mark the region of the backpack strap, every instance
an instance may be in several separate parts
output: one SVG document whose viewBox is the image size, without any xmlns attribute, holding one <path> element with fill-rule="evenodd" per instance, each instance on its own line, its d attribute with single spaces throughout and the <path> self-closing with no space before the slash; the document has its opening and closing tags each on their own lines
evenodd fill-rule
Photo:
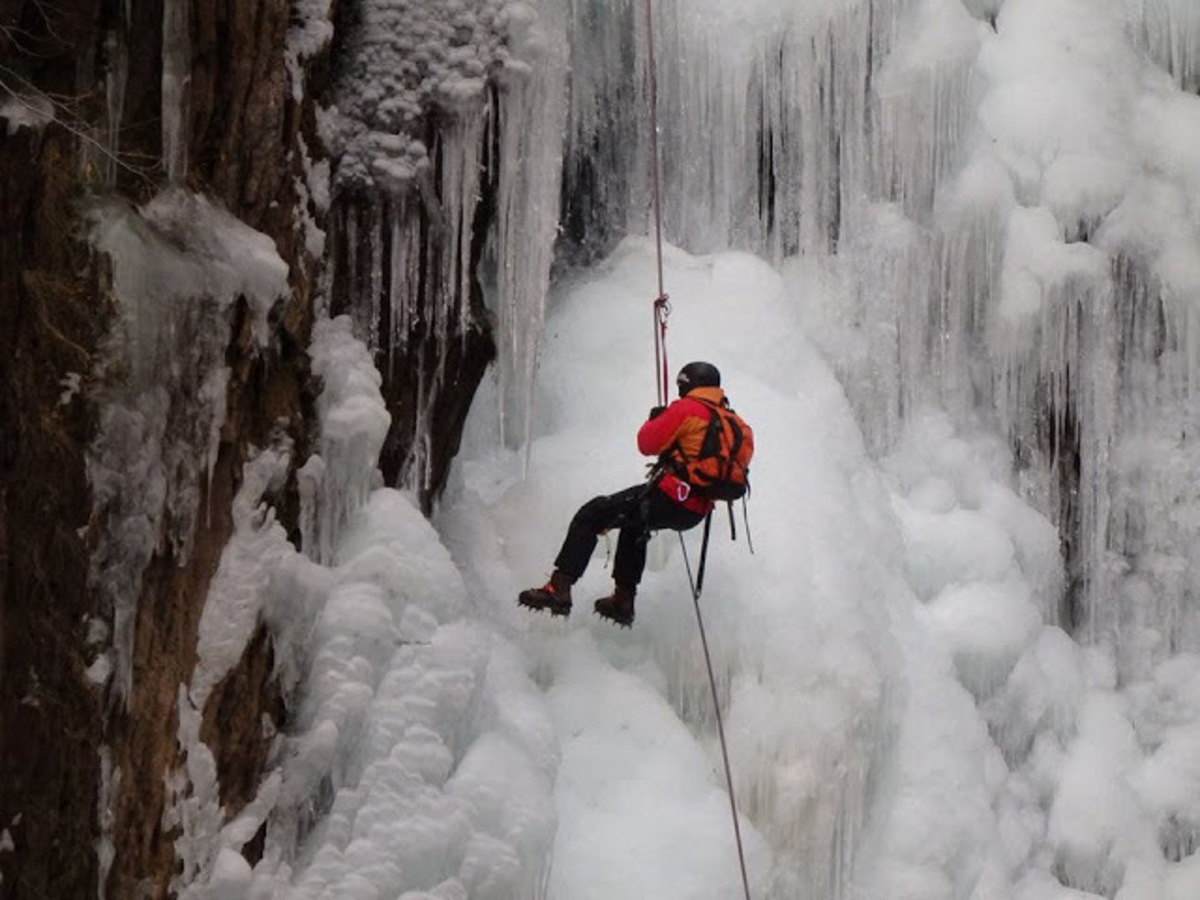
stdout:
<svg viewBox="0 0 1200 900">
<path fill-rule="evenodd" d="M 734 411 L 729 404 L 728 397 L 723 397 L 721 405 L 699 398 L 693 398 L 710 409 L 710 419 L 707 429 L 701 455 L 704 456 L 703 450 L 707 449 L 713 454 L 717 448 L 709 448 L 709 436 L 714 433 L 714 427 L 723 433 L 725 423 L 728 423 L 732 438 L 725 471 L 722 475 L 728 477 L 744 441 L 744 434 Z M 722 412 L 727 412 L 732 415 L 722 415 Z"/>
<path fill-rule="evenodd" d="M 687 466 L 690 461 L 685 456 L 676 440 L 657 457 L 656 468 L 662 471 L 668 471 L 686 481 L 688 473 Z M 708 433 L 718 416 L 716 404 L 698 397 L 688 397 L 708 409 L 710 418 L 706 426 L 705 438 L 702 440 L 700 456 L 702 456 L 708 440 Z"/>
</svg>

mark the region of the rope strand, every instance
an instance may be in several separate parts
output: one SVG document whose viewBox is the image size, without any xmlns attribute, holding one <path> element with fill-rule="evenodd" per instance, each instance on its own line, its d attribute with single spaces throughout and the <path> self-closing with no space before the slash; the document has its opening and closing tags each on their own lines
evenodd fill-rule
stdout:
<svg viewBox="0 0 1200 900">
<path fill-rule="evenodd" d="M 655 374 L 659 405 L 666 405 L 669 395 L 669 366 L 666 349 L 666 332 L 670 306 L 664 289 L 657 110 L 657 95 L 652 0 L 644 0 L 647 43 L 647 100 L 650 124 L 651 181 L 656 257 L 658 294 L 654 302 L 655 333 Z M 714 672 L 699 603 L 708 544 L 711 513 L 706 521 L 698 578 L 693 580 L 682 531 L 679 535 L 695 608 L 713 700 L 717 727 L 720 740 L 736 845 L 745 900 L 751 900 L 748 878 L 735 798 L 732 776 Z"/>
<path fill-rule="evenodd" d="M 751 900 L 746 863 L 738 818 L 732 775 L 714 671 L 699 602 L 700 593 L 698 583 L 694 580 L 682 531 L 678 532 L 686 570 L 692 592 L 694 605 L 714 706 L 715 719 L 721 748 L 741 877 L 745 900 Z M 701 582 L 707 548 L 708 524 L 711 520 L 711 512 L 710 517 L 706 522 L 705 539 L 702 548 L 699 570 Z"/>
<path fill-rule="evenodd" d="M 669 369 L 666 354 L 666 321 L 671 309 L 664 289 L 658 136 L 657 105 L 657 83 L 654 38 L 652 0 L 645 0 L 645 14 L 647 45 L 647 101 L 650 129 L 650 175 L 656 255 L 657 285 L 657 296 L 654 302 L 655 332 L 655 377 L 659 405 L 666 405 L 669 395 Z"/>
</svg>

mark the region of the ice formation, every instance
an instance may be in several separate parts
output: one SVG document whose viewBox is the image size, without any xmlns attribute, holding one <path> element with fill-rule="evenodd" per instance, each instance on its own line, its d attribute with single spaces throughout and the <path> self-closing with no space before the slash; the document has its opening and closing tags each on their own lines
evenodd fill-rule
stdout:
<svg viewBox="0 0 1200 900">
<path fill-rule="evenodd" d="M 168 179 L 171 184 L 179 184 L 187 174 L 191 102 L 190 97 L 190 81 L 192 64 L 189 25 L 191 0 L 165 0 L 163 5 L 162 64 L 162 145 L 163 159 Z M 110 91 L 119 92 L 124 88 L 119 62 L 113 73 L 115 80 L 110 86 Z M 110 121 L 120 124 L 120 106 L 109 112 L 118 114 Z"/>
<path fill-rule="evenodd" d="M 1162 668 L 1181 666 L 1197 648 L 1192 573 L 1194 449 L 1192 445 L 1195 270 L 1195 16 L 1192 5 L 1054 2 L 928 3 L 821 3 L 799 11 L 773 4 L 739 4 L 736 16 L 706 4 L 656 4 L 667 235 L 690 250 L 744 247 L 780 264 L 804 327 L 837 371 L 872 449 L 891 453 L 928 403 L 943 405 L 960 428 L 997 428 L 1002 438 L 974 463 L 940 450 L 896 503 L 908 558 L 905 578 L 921 602 L 914 626 L 893 619 L 899 662 L 879 676 L 903 692 L 892 728 L 854 739 L 882 748 L 868 765 L 877 793 L 847 792 L 799 829 L 755 810 L 776 849 L 835 826 L 859 852 L 854 884 L 865 895 L 1054 897 L 1071 891 L 1170 898 L 1194 883 L 1195 824 L 1163 810 L 1161 794 L 1131 770 L 1170 771 L 1172 789 L 1191 797 L 1182 736 L 1167 752 L 1146 725 Z M 616 216 L 632 232 L 645 229 L 644 41 L 635 4 L 578 4 L 575 10 L 568 196 L 586 189 L 594 223 Z M 610 280 L 588 296 L 597 309 L 572 319 L 570 358 L 549 362 L 556 384 L 541 396 L 547 429 L 540 477 L 565 484 L 573 397 L 595 398 L 595 378 L 582 375 L 589 354 L 607 354 L 629 333 L 603 320 L 616 316 Z M 974 749 L 975 767 L 956 756 L 935 773 L 922 760 L 947 743 Z M 772 328 L 755 328 L 753 312 L 725 329 L 756 335 L 759 354 L 771 355 Z M 948 784 L 973 813 L 928 814 Z M 679 319 L 696 298 L 685 274 L 672 268 Z M 725 289 L 750 309 L 765 283 L 749 278 Z M 836 896 L 847 887 L 836 864 L 816 894 Z M 776 778 L 783 754 L 745 769 Z M 1087 804 L 1084 785 L 1113 781 L 1111 792 Z M 1059 571 L 1056 531 L 1034 508 L 1060 528 L 1070 567 Z M 501 556 L 529 558 L 508 533 Z M 931 710 L 926 692 L 955 714 L 947 719 Z M 504 482 L 495 476 L 478 497 L 494 496 Z M 521 505 L 544 516 L 546 496 Z M 921 824 L 940 835 L 911 843 Z M 616 262 L 612 278 L 625 285 L 629 271 Z M 708 355 L 727 345 L 710 336 Z M 1084 640 L 1073 645 L 1059 624 Z"/>
<path fill-rule="evenodd" d="M 163 541 L 180 557 L 185 554 L 203 511 L 199 502 L 215 460 L 225 409 L 228 372 L 224 359 L 232 327 L 233 306 L 240 296 L 248 302 L 258 344 L 268 341 L 267 315 L 273 303 L 288 294 L 287 271 L 271 240 L 199 196 L 170 188 L 138 211 L 113 202 L 93 210 L 91 238 L 94 247 L 112 260 L 111 291 L 118 317 L 102 368 L 96 374 L 103 387 L 99 433 L 89 455 L 88 468 L 100 529 L 90 577 L 111 612 L 115 696 L 126 697 L 131 675 L 133 630 L 144 568 Z"/>
<path fill-rule="evenodd" d="M 235 534 L 223 554 L 200 625 L 199 662 L 190 686 L 179 693 L 179 739 L 187 764 L 171 781 L 174 799 L 163 825 L 178 830 L 176 890 L 184 897 L 375 897 L 502 898 L 535 895 L 542 881 L 555 819 L 549 793 L 558 763 L 550 721 L 514 648 L 482 620 L 473 620 L 460 574 L 410 496 L 379 486 L 374 464 L 388 419 L 369 352 L 343 317 L 318 323 L 310 353 L 323 387 L 318 403 L 323 480 L 311 502 L 329 509 L 306 556 L 289 542 L 263 495 L 286 470 L 288 447 L 267 449 L 249 463 L 235 505 Z M 287 732 L 277 736 L 271 760 L 254 801 L 229 822 L 222 813 L 212 756 L 199 737 L 200 712 L 209 691 L 240 656 L 258 623 L 273 632 L 277 671 L 293 714 Z M 252 868 L 240 850 L 266 824 L 264 857 Z"/>
<path fill-rule="evenodd" d="M 1190 590 L 1174 572 L 1187 563 L 1178 543 L 1191 541 L 1187 517 L 1166 512 L 1195 504 L 1189 477 L 1175 478 L 1191 450 L 1186 435 L 1196 414 L 1191 387 L 1196 372 L 1193 313 L 1187 300 L 1197 289 L 1196 235 L 1194 149 L 1200 102 L 1138 52 L 1139 33 L 1122 3 L 1008 3 L 1001 9 L 998 32 L 978 59 L 983 93 L 962 179 L 947 192 L 966 213 L 952 217 L 970 236 L 943 265 L 951 284 L 961 285 L 976 308 L 991 358 L 990 390 L 1010 438 L 1027 454 L 1030 474 L 1059 466 L 1063 455 L 1078 453 L 1079 464 L 1075 623 L 1090 636 L 1124 643 L 1122 676 L 1141 676 L 1153 659 L 1134 659 L 1146 648 L 1146 619 L 1152 619 L 1163 643 L 1154 657 L 1193 645 Z M 1196 19 L 1179 5 L 1157 4 L 1160 26 L 1148 33 L 1179 42 L 1170 59 L 1175 76 L 1186 81 Z M 1142 581 L 1153 583 L 1158 599 L 1148 606 L 1121 600 Z M 999 275 L 970 289 L 967 279 L 982 269 Z M 1168 514 L 1175 523 L 1168 534 L 1151 524 Z M 1053 423 L 1039 423 L 1030 411 L 1048 408 Z M 1147 442 L 1156 444 L 1156 463 L 1148 463 Z M 1069 509 L 1061 494 L 1046 503 Z M 1043 475 L 1042 488 L 1053 494 L 1057 487 Z"/>
<path fill-rule="evenodd" d="M 303 96 L 305 81 L 302 67 L 304 63 L 326 49 L 333 37 L 334 30 L 331 18 L 332 0 L 301 0 L 293 5 L 293 14 L 287 37 L 285 57 L 294 100 L 300 101 Z"/>
<path fill-rule="evenodd" d="M 800 304 L 812 332 L 846 384 L 873 449 L 892 444 L 906 417 L 932 400 L 966 423 L 990 406 L 1016 450 L 1029 496 L 1063 528 L 1070 568 L 1069 599 L 1058 614 L 1097 640 L 1161 629 L 1162 650 L 1195 645 L 1191 562 L 1194 450 L 1187 436 L 1195 416 L 1196 328 L 1190 300 L 1198 290 L 1195 152 L 1200 104 L 1194 93 L 1200 20 L 1193 3 L 1053 0 L 963 4 L 952 0 L 847 0 L 792 8 L 777 4 L 656 3 L 666 235 L 693 252 L 731 246 L 751 250 L 781 265 L 801 285 L 814 276 L 840 286 L 828 307 L 812 296 Z M 638 26 L 637 4 L 575 4 L 567 197 L 587 191 L 593 224 L 616 219 L 634 233 L 646 228 L 645 37 Z M 1152 608 L 1118 599 L 1144 582 L 1151 586 Z"/>
<path fill-rule="evenodd" d="M 357 512 L 378 480 L 377 465 L 390 417 L 379 401 L 380 377 L 364 344 L 353 336 L 348 316 L 316 323 L 311 352 L 314 373 L 324 384 L 317 406 L 322 423 L 318 454 L 306 462 L 301 471 L 302 535 L 304 551 L 317 562 L 329 563 L 337 540 L 349 519 Z"/>
<path fill-rule="evenodd" d="M 350 65 L 338 82 L 332 105 L 321 114 L 321 135 L 336 164 L 333 192 L 354 199 L 334 221 L 349 250 L 332 260 L 355 291 L 354 310 L 361 330 L 387 357 L 433 353 L 437 362 L 421 363 L 415 403 L 418 423 L 403 473 L 404 484 L 424 490 L 430 486 L 429 420 L 443 379 L 451 332 L 465 334 L 470 326 L 477 279 L 499 322 L 498 343 L 506 442 L 524 444 L 528 434 L 528 414 L 559 205 L 559 177 L 566 88 L 565 17 L 558 2 L 498 2 L 494 0 L 392 0 L 363 4 L 362 17 L 350 37 Z M 472 269 L 477 214 L 484 194 L 494 191 L 496 208 L 491 258 L 484 272 Z M 427 273 L 429 250 L 414 223 L 423 215 L 432 234 L 436 272 Z M 412 334 L 429 338 L 428 346 L 408 346 Z M 432 116 L 438 123 L 435 133 L 426 122 Z"/>
<path fill-rule="evenodd" d="M 1200 14 L 1189 0 L 828 0 L 806 4 L 656 3 L 668 278 L 674 359 L 713 358 L 759 439 L 753 506 L 756 556 L 721 541 L 704 596 L 756 897 L 1190 900 L 1200 892 L 1200 619 L 1195 612 L 1197 292 Z M 368 213 L 342 222 L 369 315 L 321 320 L 310 351 L 321 382 L 319 450 L 300 466 L 302 547 L 290 545 L 264 499 L 291 448 L 268 447 L 250 464 L 201 629 L 200 666 L 178 699 L 188 766 L 173 782 L 180 892 L 200 898 L 727 897 L 737 886 L 709 697 L 675 536 L 657 538 L 633 633 L 614 633 L 579 609 L 567 624 L 531 620 L 511 599 L 550 565 L 560 531 L 583 499 L 636 480 L 640 462 L 627 442 L 649 403 L 651 244 L 634 237 L 555 294 L 545 354 L 537 352 L 558 194 L 559 124 L 567 123 L 565 196 L 590 190 L 580 220 L 615 234 L 646 227 L 645 40 L 636 3 L 391 3 L 367 4 L 354 66 L 321 130 L 343 163 L 329 189 L 368 192 Z M 109 531 L 94 573 L 112 601 L 122 648 L 151 538 L 194 521 L 195 496 L 168 476 L 175 440 L 210 446 L 223 376 L 214 350 L 194 341 L 210 392 L 179 438 L 169 380 L 150 387 L 145 373 L 163 370 L 164 324 L 194 334 L 199 314 L 162 284 L 208 284 L 203 316 L 220 319 L 232 294 L 245 293 L 260 323 L 283 278 L 266 247 L 196 199 L 171 193 L 143 213 L 100 212 L 93 239 L 114 258 L 115 291 L 128 306 L 129 385 L 107 408 L 91 471 Z M 427 204 L 449 235 L 437 289 L 483 275 L 465 271 L 485 146 L 495 136 L 501 149 L 493 264 L 503 358 L 480 398 L 435 532 L 407 494 L 379 487 L 374 463 L 387 421 L 371 351 L 397 342 L 371 330 L 385 302 L 399 328 L 416 278 L 416 245 L 397 228 L 407 204 Z M 202 700 L 260 622 L 270 628 L 293 715 L 253 804 L 227 822 L 197 726 Z M 325 6 L 303 3 L 293 47 L 297 64 L 324 41 Z M 426 102 L 454 114 L 439 148 L 408 130 Z M 115 458 L 135 459 L 141 505 L 127 502 Z M 606 586 L 600 558 L 576 591 L 582 608 Z M 252 866 L 239 852 L 265 823 L 264 856 Z M 186 226 L 193 219 L 236 241 L 207 241 Z M 569 62 L 570 108 L 557 106 Z"/>
<path fill-rule="evenodd" d="M 6 96 L 0 106 L 0 118 L 5 121 L 6 134 L 11 137 L 23 128 L 37 130 L 54 120 L 54 109 L 50 100 L 38 91 L 18 92 L 5 84 Z"/>
</svg>

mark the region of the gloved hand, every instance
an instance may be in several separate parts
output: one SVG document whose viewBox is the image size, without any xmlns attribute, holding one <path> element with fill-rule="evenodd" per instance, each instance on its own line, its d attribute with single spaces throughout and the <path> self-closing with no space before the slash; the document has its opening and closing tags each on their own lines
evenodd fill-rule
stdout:
<svg viewBox="0 0 1200 900">
<path fill-rule="evenodd" d="M 667 407 L 664 406 L 656 406 L 651 408 L 648 418 L 652 420 L 663 413 Z"/>
</svg>

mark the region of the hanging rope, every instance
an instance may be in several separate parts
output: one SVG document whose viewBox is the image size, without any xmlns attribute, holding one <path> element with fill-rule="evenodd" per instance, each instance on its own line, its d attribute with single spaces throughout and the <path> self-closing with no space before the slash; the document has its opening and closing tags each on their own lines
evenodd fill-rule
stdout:
<svg viewBox="0 0 1200 900">
<path fill-rule="evenodd" d="M 714 672 L 699 602 L 703 581 L 712 516 L 711 511 L 705 521 L 700 559 L 696 579 L 693 578 L 685 541 L 682 532 L 678 532 L 686 570 L 692 591 L 694 605 L 714 706 L 715 717 L 722 754 L 743 890 L 746 900 L 751 900 L 746 864 L 739 823 L 730 764 Z"/>
<path fill-rule="evenodd" d="M 652 0 L 645 0 L 645 10 L 647 45 L 647 101 L 650 129 L 650 174 L 657 268 L 657 296 L 653 305 L 655 344 L 655 374 L 658 400 L 658 405 L 666 405 L 669 397 L 669 366 L 666 349 L 667 320 L 670 314 L 669 300 L 664 290 L 662 241 L 657 109 L 657 89 L 652 4 Z"/>
<path fill-rule="evenodd" d="M 665 406 L 669 398 L 669 366 L 666 347 L 667 321 L 671 311 L 668 297 L 664 291 L 657 108 L 657 89 L 652 0 L 644 0 L 647 43 L 647 101 L 650 129 L 650 169 L 656 256 L 658 293 L 653 305 L 655 344 L 655 377 L 659 406 Z M 697 579 L 693 579 L 682 531 L 679 535 L 693 600 L 712 694 L 717 727 L 721 747 L 741 876 L 745 900 L 751 899 L 743 846 L 738 819 L 732 776 L 714 672 L 699 603 L 700 592 L 702 588 L 712 516 L 711 511 L 705 521 L 702 547 Z"/>
</svg>

